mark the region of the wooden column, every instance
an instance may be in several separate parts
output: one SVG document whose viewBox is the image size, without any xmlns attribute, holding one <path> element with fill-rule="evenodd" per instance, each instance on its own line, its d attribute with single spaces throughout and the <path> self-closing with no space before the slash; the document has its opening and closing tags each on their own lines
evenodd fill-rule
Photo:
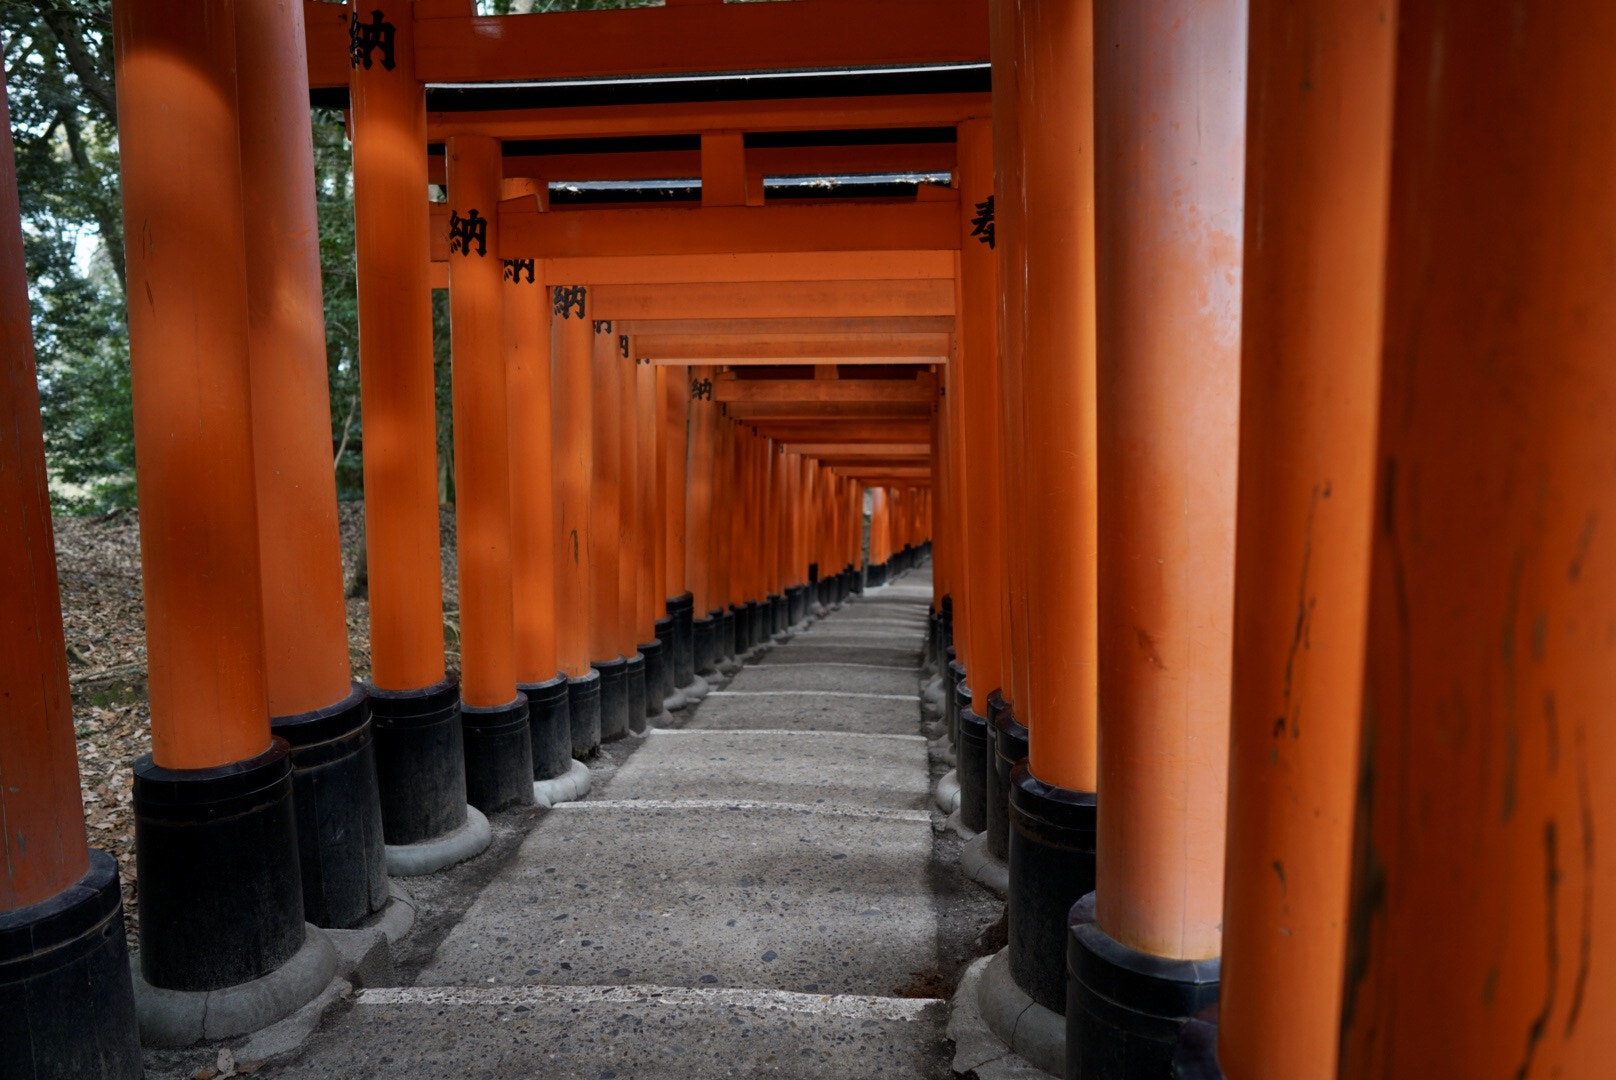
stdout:
<svg viewBox="0 0 1616 1080">
<path fill-rule="evenodd" d="M 485 708 L 508 705 L 517 696 L 511 588 L 510 458 L 501 261 L 498 255 L 498 206 L 502 173 L 499 141 L 485 136 L 455 136 L 446 144 L 451 225 L 449 265 L 453 364 L 457 552 L 461 638 L 461 696 L 466 705 Z"/>
<path fill-rule="evenodd" d="M 661 590 L 665 599 L 680 597 L 687 590 L 687 480 L 690 402 L 690 382 L 688 369 L 682 366 L 660 366 L 656 368 L 660 397 L 658 414 L 662 434 L 659 455 L 659 501 L 663 508 L 661 516 L 664 540 L 664 583 Z"/>
<path fill-rule="evenodd" d="M 591 551 L 590 598 L 590 654 L 596 664 L 622 656 L 619 595 L 621 464 L 621 401 L 615 338 L 609 321 L 593 320 L 594 335 L 591 361 L 593 410 L 592 425 L 593 468 L 589 499 Z"/>
<path fill-rule="evenodd" d="M 1380 425 L 1364 699 L 1363 764 L 1359 779 L 1340 1076 L 1352 1079 L 1375 1076 L 1597 1077 L 1610 1069 L 1603 1019 L 1616 1009 L 1616 912 L 1608 838 L 1616 834 L 1616 728 L 1609 722 L 1616 643 L 1616 366 L 1616 293 L 1611 288 L 1616 229 L 1616 65 L 1616 9 L 1593 1 L 1531 6 L 1408 0 L 1399 5 Z"/>
<path fill-rule="evenodd" d="M 710 385 L 715 371 L 710 367 L 695 367 L 691 369 L 689 465 L 686 480 L 686 547 L 685 574 L 686 586 L 693 593 L 695 618 L 704 618 L 716 602 L 712 593 L 711 562 L 713 515 L 714 441 L 719 420 L 718 407 L 712 399 Z"/>
<path fill-rule="evenodd" d="M 552 412 L 551 296 L 531 263 L 505 263 L 503 314 L 506 347 L 508 442 L 510 447 L 512 598 L 517 682 L 531 686 L 554 679 L 559 671 L 557 590 L 558 578 L 558 496 L 556 480 L 557 433 Z"/>
<path fill-rule="evenodd" d="M 637 467 L 637 536 L 636 555 L 639 560 L 636 615 L 636 629 L 643 642 L 654 639 L 654 624 L 661 615 L 665 575 L 664 533 L 659 510 L 658 443 L 661 432 L 657 415 L 658 401 L 655 368 L 651 363 L 634 360 L 633 365 Z"/>
<path fill-rule="evenodd" d="M 1349 0 L 1320 4 L 1305 15 L 1288 5 L 1259 0 L 1252 5 L 1239 472 L 1239 503 L 1220 1026 L 1220 1059 L 1226 1075 L 1260 1080 L 1331 1074 L 1338 1043 L 1355 770 L 1358 755 L 1380 359 L 1395 26 L 1380 6 Z"/>
<path fill-rule="evenodd" d="M 636 390 L 633 362 L 629 357 L 629 338 L 614 332 L 612 336 L 612 366 L 617 385 L 620 484 L 618 584 L 619 614 L 619 651 L 632 660 L 643 637 L 638 624 L 640 552 L 639 511 L 639 462 Z"/>
<path fill-rule="evenodd" d="M 555 460 L 559 516 L 556 599 L 557 611 L 557 645 L 560 668 L 572 679 L 581 679 L 590 672 L 590 594 L 591 560 L 590 497 L 593 469 L 592 398 L 591 368 L 594 338 L 587 314 L 587 288 L 580 286 L 555 286 L 552 290 L 551 343 L 553 365 Z"/>
<path fill-rule="evenodd" d="M 403 0 L 377 0 L 366 7 L 393 29 L 392 46 L 368 49 L 352 68 L 350 83 L 354 169 L 355 226 L 362 407 L 365 428 L 364 479 L 372 677 L 375 686 L 392 690 L 417 690 L 443 681 L 444 667 L 430 283 L 429 205 L 423 196 L 427 183 L 425 93 L 414 72 L 414 28 L 411 5 Z"/>
</svg>

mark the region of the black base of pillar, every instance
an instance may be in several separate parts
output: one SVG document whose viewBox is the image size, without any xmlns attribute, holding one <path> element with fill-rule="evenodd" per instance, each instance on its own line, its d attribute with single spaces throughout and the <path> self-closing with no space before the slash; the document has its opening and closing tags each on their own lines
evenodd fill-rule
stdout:
<svg viewBox="0 0 1616 1080">
<path fill-rule="evenodd" d="M 765 604 L 765 628 L 769 637 L 784 631 L 788 624 L 785 612 L 785 598 L 783 594 L 768 594 Z"/>
<path fill-rule="evenodd" d="M 946 663 L 947 652 L 954 647 L 952 600 L 951 594 L 945 594 L 940 601 L 940 611 L 942 627 L 942 636 L 940 644 L 940 650 Z"/>
<path fill-rule="evenodd" d="M 693 595 L 689 591 L 667 601 L 668 612 L 673 621 L 674 667 L 675 688 L 683 688 L 694 683 L 695 672 L 693 624 L 694 620 Z"/>
<path fill-rule="evenodd" d="M 732 627 L 731 639 L 734 643 L 736 655 L 744 655 L 749 652 L 753 645 L 751 624 L 744 605 L 734 605 L 728 609 L 726 616 Z"/>
<path fill-rule="evenodd" d="M 787 604 L 787 618 L 789 625 L 797 625 L 803 622 L 808 614 L 808 585 L 795 585 L 786 590 Z"/>
<path fill-rule="evenodd" d="M 730 608 L 724 611 L 718 616 L 717 629 L 715 636 L 717 641 L 717 649 L 723 659 L 733 661 L 737 655 L 736 623 L 734 609 Z"/>
<path fill-rule="evenodd" d="M 388 845 L 408 845 L 430 840 L 457 830 L 465 824 L 466 791 L 464 753 L 457 679 L 452 677 L 425 688 L 408 691 L 391 691 L 370 687 L 369 702 L 373 728 L 384 837 Z"/>
<path fill-rule="evenodd" d="M 517 687 L 527 698 L 533 781 L 552 779 L 565 774 L 570 768 L 572 760 L 572 732 L 568 682 L 564 674 L 558 672 L 557 677 L 538 684 L 522 684 Z"/>
<path fill-rule="evenodd" d="M 1220 959 L 1176 960 L 1140 952 L 1113 940 L 1094 922 L 1094 895 L 1090 892 L 1073 905 L 1069 913 L 1066 957 L 1068 970 L 1066 1019 L 1067 1029 L 1066 1077 L 1070 1080 L 1127 1080 L 1142 1077 L 1170 1077 L 1181 1031 L 1190 1019 L 1216 1002 L 1219 988 Z"/>
<path fill-rule="evenodd" d="M 945 725 L 950 743 L 957 746 L 959 731 L 959 689 L 965 679 L 965 669 L 950 649 L 944 679 Z"/>
<path fill-rule="evenodd" d="M 1015 719 L 1013 705 L 1005 703 L 989 723 L 989 751 L 990 765 L 987 775 L 986 845 L 991 853 L 1001 860 L 1008 860 L 1009 804 L 1012 771 L 1016 763 L 1028 757 L 1028 729 Z M 990 715 L 994 711 L 990 695 Z"/>
<path fill-rule="evenodd" d="M 960 785 L 959 822 L 967 829 L 977 832 L 985 832 L 987 825 L 987 791 L 986 776 L 991 767 L 988 751 L 989 737 L 987 719 L 975 711 L 970 687 L 963 682 L 960 687 L 961 700 L 959 706 L 960 729 L 957 753 L 956 774 Z"/>
<path fill-rule="evenodd" d="M 665 701 L 672 698 L 677 688 L 675 681 L 674 619 L 670 616 L 666 616 L 655 621 L 656 636 L 661 646 L 661 659 L 659 668 L 662 679 L 658 685 L 659 701 Z"/>
<path fill-rule="evenodd" d="M 748 623 L 751 647 L 755 647 L 767 641 L 770 635 L 767 627 L 766 616 L 768 608 L 766 604 L 758 601 L 748 601 L 745 607 L 745 613 Z"/>
<path fill-rule="evenodd" d="M 600 674 L 599 691 L 600 741 L 604 743 L 622 739 L 628 732 L 628 708 L 625 679 L 626 659 L 620 655 L 611 659 L 592 662 L 592 667 Z"/>
<path fill-rule="evenodd" d="M 156 766 L 148 754 L 134 766 L 133 801 L 141 907 L 140 962 L 146 982 L 157 988 L 186 991 L 213 990 L 247 983 L 279 968 L 302 948 L 306 937 L 289 746 L 277 737 L 264 752 L 248 760 L 208 769 L 174 770 Z"/>
<path fill-rule="evenodd" d="M 572 757 L 585 762 L 597 755 L 602 738 L 601 681 L 600 672 L 592 668 L 586 675 L 567 680 L 571 726 Z"/>
<path fill-rule="evenodd" d="M 36 904 L 0 914 L 0 1075 L 12 1080 L 58 1080 L 81 1077 L 137 1080 L 142 1074 L 142 1060 L 122 914 L 117 866 L 111 855 L 91 849 L 86 876 L 63 891 Z"/>
<path fill-rule="evenodd" d="M 695 672 L 705 677 L 716 674 L 715 664 L 717 652 L 716 621 L 710 612 L 707 616 L 693 620 L 693 651 Z"/>
<path fill-rule="evenodd" d="M 351 929 L 386 905 L 390 896 L 374 738 L 366 689 L 355 683 L 347 697 L 323 709 L 272 719 L 272 732 L 290 745 L 305 920 L 323 928 Z"/>
<path fill-rule="evenodd" d="M 1174 1054 L 1171 1076 L 1174 1080 L 1225 1080 L 1218 1056 L 1218 1007 L 1214 1005 L 1193 1018 L 1182 1028 Z"/>
<path fill-rule="evenodd" d="M 1042 782 L 1031 774 L 1026 760 L 1017 763 L 1011 774 L 1008 856 L 1009 894 L 1008 907 L 1010 972 L 1016 984 L 1039 1004 L 1058 1014 L 1064 1013 L 1067 999 L 1065 958 L 1068 914 L 1076 900 L 1094 889 L 1096 802 L 1094 793 L 1068 791 Z"/>
<path fill-rule="evenodd" d="M 496 707 L 474 707 L 462 703 L 461 712 L 467 780 L 467 802 L 487 815 L 511 806 L 532 804 L 533 798 L 531 769 L 532 757 L 529 704 L 525 695 L 519 692 L 513 701 Z"/>
<path fill-rule="evenodd" d="M 662 715 L 664 699 L 672 694 L 671 686 L 664 694 L 664 684 L 663 645 L 659 639 L 638 644 L 638 648 L 644 663 L 643 695 L 645 699 L 644 704 L 644 716 L 648 719 L 658 718 Z"/>
<path fill-rule="evenodd" d="M 635 733 L 643 733 L 646 729 L 646 662 L 643 654 L 637 651 L 626 660 L 624 679 L 627 724 L 629 730 Z"/>
</svg>

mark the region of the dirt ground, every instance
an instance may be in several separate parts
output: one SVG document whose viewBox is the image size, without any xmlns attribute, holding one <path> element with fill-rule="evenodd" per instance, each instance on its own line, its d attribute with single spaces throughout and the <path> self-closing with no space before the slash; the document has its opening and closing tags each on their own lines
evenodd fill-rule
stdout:
<svg viewBox="0 0 1616 1080">
<path fill-rule="evenodd" d="M 56 548 L 85 821 L 90 846 L 113 853 L 119 864 L 127 929 L 132 944 L 138 928 L 139 898 L 134 872 L 134 824 L 132 810 L 132 765 L 151 750 L 150 714 L 146 685 L 146 649 L 137 511 L 126 511 L 103 517 L 58 517 L 54 523 Z M 458 670 L 458 604 L 452 507 L 442 509 L 440 519 L 445 608 L 445 645 L 448 670 Z M 362 594 L 347 600 L 350 657 L 355 679 L 365 679 L 370 671 L 368 602 Z M 363 504 L 343 503 L 339 509 L 345 582 L 353 583 L 362 548 Z"/>
</svg>

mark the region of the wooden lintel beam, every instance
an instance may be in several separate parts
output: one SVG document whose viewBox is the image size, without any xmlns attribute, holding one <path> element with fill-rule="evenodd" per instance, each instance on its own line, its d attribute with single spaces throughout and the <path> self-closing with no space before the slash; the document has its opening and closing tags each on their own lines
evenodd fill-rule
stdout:
<svg viewBox="0 0 1616 1080">
<path fill-rule="evenodd" d="M 727 406 L 727 416 L 757 425 L 764 421 L 807 418 L 857 418 L 888 421 L 923 419 L 931 416 L 932 404 L 899 403 L 875 401 L 819 402 L 739 402 Z"/>
<path fill-rule="evenodd" d="M 866 442 L 781 442 L 785 451 L 819 459 L 842 458 L 928 458 L 931 450 L 929 443 L 878 442 L 874 440 Z"/>
<path fill-rule="evenodd" d="M 921 444 L 930 438 L 930 420 L 872 420 L 841 417 L 827 417 L 820 419 L 790 419 L 757 421 L 752 424 L 762 436 L 787 444 L 795 442 L 822 445 L 836 445 L 870 443 Z"/>
<path fill-rule="evenodd" d="M 953 315 L 954 287 L 949 279 L 923 279 L 907 281 L 758 281 L 742 283 L 718 283 L 594 285 L 589 291 L 594 317 L 630 320 L 662 318 L 790 318 L 810 316 L 855 317 L 898 315 Z"/>
<path fill-rule="evenodd" d="M 717 306 L 705 299 L 698 310 L 675 306 L 656 306 L 644 312 L 622 312 L 620 317 L 667 318 L 791 317 L 813 315 L 953 315 L 953 280 L 957 255 L 956 251 L 855 251 L 736 253 L 650 256 L 609 256 L 535 260 L 538 279 L 553 284 L 587 284 L 600 287 L 653 286 L 704 288 L 716 285 L 744 290 L 755 285 L 795 285 L 823 291 L 827 283 L 843 287 L 837 291 L 848 293 L 851 305 L 824 312 L 794 303 L 759 311 L 745 303 Z M 433 261 L 434 271 L 446 279 L 447 239 Z M 886 300 L 893 288 L 903 290 L 907 299 L 893 306 Z M 870 294 L 866 301 L 851 295 L 856 290 Z"/>
<path fill-rule="evenodd" d="M 743 380 L 721 379 L 714 383 L 714 400 L 722 404 L 805 403 L 843 404 L 858 403 L 915 404 L 929 407 L 936 398 L 935 380 L 929 374 L 915 379 L 846 379 L 824 380 L 770 379 Z"/>
<path fill-rule="evenodd" d="M 945 335 L 953 332 L 954 320 L 948 316 L 916 316 L 890 315 L 857 317 L 836 316 L 781 318 L 651 319 L 619 319 L 617 328 L 620 333 L 653 336 L 702 336 L 710 338 L 744 337 L 764 335 L 831 334 L 938 334 Z"/>
<path fill-rule="evenodd" d="M 949 334 L 802 333 L 793 335 L 770 334 L 738 335 L 679 335 L 643 334 L 634 339 L 635 354 L 658 361 L 704 361 L 718 363 L 757 361 L 835 362 L 842 356 L 869 363 L 886 362 L 899 358 L 923 358 L 927 364 L 949 353 Z"/>
<path fill-rule="evenodd" d="M 841 146 L 769 147 L 747 148 L 748 169 L 764 176 L 852 175 L 878 173 L 947 173 L 955 167 L 955 148 L 953 143 L 892 144 Z M 544 154 L 508 154 L 502 159 L 505 177 L 533 177 L 547 182 L 688 179 L 700 176 L 699 151 L 692 149 L 663 151 Z M 445 184 L 445 157 L 433 154 L 428 160 L 429 182 Z"/>
</svg>

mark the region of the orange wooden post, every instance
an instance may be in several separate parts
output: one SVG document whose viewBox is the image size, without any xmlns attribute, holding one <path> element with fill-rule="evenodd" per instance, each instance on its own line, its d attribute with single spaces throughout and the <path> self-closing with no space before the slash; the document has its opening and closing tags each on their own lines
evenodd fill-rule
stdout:
<svg viewBox="0 0 1616 1080">
<path fill-rule="evenodd" d="M 1121 1075 L 1168 1068 L 1174 1024 L 1215 999 L 1220 942 L 1232 619 L 1244 152 L 1246 7 L 1243 0 L 1186 0 L 1149 13 L 1135 5 L 1096 0 L 1094 27 L 1099 452 L 1100 716 L 1096 893 L 1072 909 L 1067 1070 L 1077 1076 L 1087 1060 L 1118 1061 Z M 1144 1039 L 1115 1027 L 1116 1004 L 1159 1017 L 1161 1036 Z M 1038 769 L 1041 712 L 1034 712 L 1033 769 Z M 1041 648 L 1035 623 L 1033 673 L 1036 704 Z"/>
<path fill-rule="evenodd" d="M 761 561 L 760 600 L 763 609 L 764 641 L 784 629 L 780 621 L 783 603 L 783 584 L 779 575 L 781 543 L 782 462 L 780 452 L 771 439 L 757 438 L 763 495 L 757 507 L 761 518 L 759 525 L 759 556 Z"/>
<path fill-rule="evenodd" d="M 1380 356 L 1395 22 L 1380 17 L 1382 8 L 1348 1 L 1321 5 L 1305 18 L 1287 5 L 1258 2 L 1252 9 L 1238 528 L 1237 554 L 1219 1057 L 1228 1076 L 1274 1079 L 1334 1075 L 1343 975 L 1354 778 L 1358 754 Z"/>
<path fill-rule="evenodd" d="M 621 434 L 622 416 L 616 342 L 609 320 L 592 319 L 593 339 L 591 368 L 593 408 L 592 421 L 593 470 L 590 491 L 591 572 L 589 582 L 590 655 L 593 667 L 600 673 L 601 738 L 604 743 L 627 735 L 626 658 L 622 651 L 620 588 L 622 474 Z"/>
<path fill-rule="evenodd" d="M 693 380 L 686 366 L 658 368 L 663 445 L 659 463 L 659 480 L 664 490 L 665 512 L 663 522 L 666 550 L 666 583 L 663 590 L 670 622 L 668 644 L 673 674 L 668 698 L 669 708 L 681 708 L 685 703 L 684 688 L 694 683 L 692 647 L 693 595 L 688 590 L 688 477 L 690 442 L 690 406 Z"/>
<path fill-rule="evenodd" d="M 1616 833 L 1616 728 L 1609 722 L 1616 599 L 1616 377 L 1609 348 L 1616 331 L 1610 252 L 1616 247 L 1616 69 L 1609 61 L 1616 11 L 1597 2 L 1517 7 L 1407 0 L 1399 6 L 1380 426 L 1359 781 L 1340 1076 L 1351 1079 L 1384 1076 L 1598 1077 L 1610 1071 L 1604 1023 L 1616 1005 L 1611 963 L 1616 921 L 1607 838 Z"/>
<path fill-rule="evenodd" d="M 714 528 L 711 539 L 713 546 L 710 560 L 713 589 L 713 609 L 708 613 L 714 620 L 714 658 L 721 672 L 728 673 L 735 668 L 737 579 L 734 569 L 735 552 L 742 549 L 737 547 L 737 531 L 740 526 L 741 514 L 733 509 L 738 506 L 736 438 L 738 425 L 726 419 L 719 422 L 715 447 L 713 506 L 733 508 Z"/>
<path fill-rule="evenodd" d="M 648 627 L 643 633 L 639 624 L 640 582 L 643 543 L 641 539 L 638 410 L 634 362 L 631 358 L 631 339 L 614 328 L 612 365 L 617 383 L 617 395 L 620 474 L 619 531 L 619 647 L 626 659 L 624 679 L 626 718 L 628 729 L 637 733 L 645 730 L 646 659 L 638 644 L 648 633 Z"/>
<path fill-rule="evenodd" d="M 455 136 L 445 146 L 451 220 L 449 263 L 455 459 L 457 555 L 460 609 L 462 715 L 468 803 L 485 812 L 532 801 L 532 753 L 527 698 L 518 691 L 512 597 L 510 452 L 503 305 L 503 265 L 499 257 L 498 206 L 503 176 L 499 141 L 485 136 Z"/>
<path fill-rule="evenodd" d="M 253 44 L 238 51 L 238 85 L 248 294 L 248 344 L 264 627 L 264 671 L 273 732 L 293 747 L 294 795 L 298 810 L 305 918 L 319 926 L 354 927 L 389 901 L 379 793 L 366 692 L 351 680 L 331 433 L 303 12 L 276 0 L 238 0 L 234 7 L 238 40 Z"/>
<path fill-rule="evenodd" d="M 122 187 L 127 235 L 142 238 L 129 249 L 127 285 L 153 752 L 136 763 L 134 794 L 139 875 L 142 883 L 141 974 L 154 987 L 196 992 L 243 983 L 279 970 L 306 942 L 287 743 L 271 738 L 265 681 L 248 342 L 247 269 L 239 135 L 234 18 L 197 19 L 191 6 L 167 0 L 123 0 L 114 10 Z M 250 810 L 226 815 L 243 790 L 267 792 Z"/>
<path fill-rule="evenodd" d="M 966 684 L 970 660 L 975 646 L 970 570 L 972 554 L 965 518 L 969 505 L 968 476 L 963 466 L 965 401 L 959 339 L 957 334 L 950 360 L 943 370 L 944 448 L 947 458 L 943 475 L 949 494 L 950 577 L 951 621 L 954 632 L 950 642 L 956 654 L 946 669 L 944 689 L 949 741 L 957 743 L 960 687 Z M 959 285 L 956 279 L 956 306 L 959 302 Z"/>
<path fill-rule="evenodd" d="M 665 704 L 670 686 L 664 667 L 671 660 L 664 642 L 667 629 L 662 616 L 665 587 L 665 535 L 660 518 L 661 496 L 658 450 L 662 429 L 658 418 L 659 399 L 655 365 L 635 357 L 632 369 L 634 390 L 637 467 L 637 556 L 639 560 L 635 632 L 642 638 L 637 648 L 644 658 L 644 713 L 647 721 L 663 727 L 672 723 Z"/>
<path fill-rule="evenodd" d="M 32 1077 L 36 1062 L 47 1061 L 64 1075 L 99 1075 L 134 1080 L 142 1070 L 116 863 L 108 854 L 86 849 L 34 357 L 13 144 L 4 87 L 0 85 L 0 578 L 8 583 L 8 608 L 0 623 L 0 815 L 5 822 L 0 879 L 0 921 L 25 948 L 8 951 L 0 981 L 0 1072 Z M 84 970 L 100 971 L 104 977 L 86 981 Z M 46 1010 L 26 1007 L 29 1001 L 50 1003 Z"/>
<path fill-rule="evenodd" d="M 365 527 L 371 643 L 371 696 L 385 839 L 393 845 L 416 844 L 451 834 L 467 824 L 458 680 L 445 676 L 432 336 L 429 207 L 421 195 L 427 182 L 425 93 L 415 73 L 413 7 L 402 0 L 379 0 L 353 19 L 372 28 L 350 58 L 361 401 L 365 432 L 364 453 Z"/>
<path fill-rule="evenodd" d="M 712 663 L 713 629 L 710 613 L 715 601 L 712 590 L 712 546 L 714 474 L 714 447 L 719 421 L 718 407 L 712 396 L 713 367 L 691 368 L 689 458 L 686 493 L 686 581 L 692 596 L 692 681 L 685 693 L 690 700 L 702 700 L 709 686 L 699 673 L 710 669 Z"/>
<path fill-rule="evenodd" d="M 559 667 L 567 675 L 573 756 L 583 761 L 597 753 L 601 737 L 600 674 L 591 667 L 591 491 L 594 463 L 592 366 L 594 337 L 587 311 L 589 290 L 586 286 L 556 285 L 552 287 L 551 346 L 553 372 L 553 419 L 558 517 L 556 574 L 557 643 Z"/>
<path fill-rule="evenodd" d="M 961 823 L 977 833 L 987 828 L 990 702 L 1004 701 L 1004 676 L 1006 584 L 1003 553 L 1002 471 L 1000 462 L 1001 412 L 998 361 L 998 276 L 989 217 L 994 206 L 992 125 L 981 119 L 959 125 L 957 187 L 960 194 L 960 264 L 956 354 L 959 370 L 954 382 L 961 394 L 959 429 L 968 500 L 962 506 L 961 520 L 967 535 L 970 609 L 968 683 L 971 692 L 969 706 L 961 699 L 957 773 L 959 781 Z"/>
<path fill-rule="evenodd" d="M 557 597 L 560 546 L 553 414 L 550 294 L 531 260 L 504 261 L 502 314 L 505 346 L 511 533 L 511 584 L 515 666 L 518 688 L 528 700 L 533 781 L 551 780 L 569 771 L 573 759 L 567 672 L 560 670 Z"/>
</svg>

